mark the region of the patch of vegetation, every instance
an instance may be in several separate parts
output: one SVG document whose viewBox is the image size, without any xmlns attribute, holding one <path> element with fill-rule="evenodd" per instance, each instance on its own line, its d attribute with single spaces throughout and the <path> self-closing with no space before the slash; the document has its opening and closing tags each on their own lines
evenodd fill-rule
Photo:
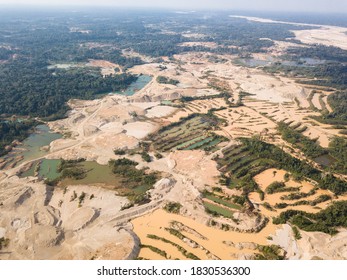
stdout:
<svg viewBox="0 0 347 280">
<path fill-rule="evenodd" d="M 283 200 L 297 200 L 299 199 L 308 197 L 313 195 L 317 192 L 316 191 L 314 188 L 307 193 L 299 192 L 293 193 L 287 194 L 289 195 L 281 196 L 282 201 Z M 293 191 L 297 191 L 300 189 L 298 188 L 294 188 L 297 189 Z"/>
<path fill-rule="evenodd" d="M 85 199 L 86 195 L 85 191 L 84 193 L 83 191 L 80 196 L 78 198 L 78 203 L 79 207 L 81 207 Z"/>
<path fill-rule="evenodd" d="M 286 252 L 280 247 L 276 245 L 264 246 L 260 245 L 256 248 L 258 249 L 260 253 L 255 254 L 254 259 L 257 260 L 285 260 L 285 258 Z"/>
<path fill-rule="evenodd" d="M 206 212 L 211 215 L 215 217 L 220 217 L 220 216 L 231 219 L 235 219 L 233 217 L 233 211 L 229 210 L 214 204 L 206 202 L 203 202 L 205 209 Z"/>
<path fill-rule="evenodd" d="M 149 234 L 146 236 L 151 239 L 162 241 L 162 242 L 170 244 L 178 249 L 183 255 L 189 259 L 196 260 L 200 260 L 197 256 L 189 252 L 179 245 L 171 241 L 164 238 L 158 237 L 157 235 Z"/>
<path fill-rule="evenodd" d="M 329 146 L 329 153 L 333 156 L 336 161 L 332 163 L 331 167 L 334 171 L 339 172 L 343 174 L 347 174 L 347 139 L 340 137 L 335 137 L 330 141 Z"/>
<path fill-rule="evenodd" d="M 170 213 L 177 214 L 181 213 L 180 212 L 181 207 L 182 209 L 182 205 L 180 203 L 176 202 L 171 202 L 167 203 L 164 207 L 164 210 Z"/>
<path fill-rule="evenodd" d="M 152 161 L 150 155 L 146 152 L 142 152 L 141 155 L 142 159 L 146 162 L 151 162 Z"/>
<path fill-rule="evenodd" d="M 237 204 L 242 206 L 246 203 L 246 199 L 247 200 L 245 196 L 241 196 L 233 195 L 232 197 L 232 201 Z"/>
<path fill-rule="evenodd" d="M 331 46 L 320 45 L 316 45 L 314 46 L 310 46 L 310 48 L 303 48 L 299 47 L 293 48 L 289 48 L 287 51 L 287 56 L 291 57 L 293 59 L 298 61 L 302 58 L 308 58 L 322 60 L 334 61 L 343 62 L 347 62 L 347 51 L 337 47 Z"/>
<path fill-rule="evenodd" d="M 125 89 L 138 78 L 136 76 L 125 74 L 103 77 L 100 73 L 81 68 L 79 71 L 56 70 L 50 70 L 42 65 L 34 65 L 29 62 L 29 58 L 21 58 L 11 63 L 11 68 L 0 64 L 0 73 L 2 102 L 0 104 L 0 114 L 10 114 L 27 115 L 52 119 L 60 118 L 64 117 L 68 109 L 66 102 L 72 98 L 87 99 L 91 99 L 101 94 L 120 91 Z"/>
<path fill-rule="evenodd" d="M 316 206 L 318 204 L 331 200 L 333 198 L 329 195 L 321 195 L 315 199 L 309 203 L 311 204 L 309 205 Z"/>
<path fill-rule="evenodd" d="M 115 149 L 114 152 L 115 155 L 125 155 L 126 154 L 126 150 L 124 149 Z"/>
<path fill-rule="evenodd" d="M 10 239 L 3 237 L 1 237 L 0 240 L 0 250 L 7 248 L 10 242 Z"/>
<path fill-rule="evenodd" d="M 143 248 L 147 248 L 155 253 L 156 253 L 162 256 L 166 259 L 167 259 L 167 254 L 166 252 L 155 247 L 151 245 L 147 245 L 141 244 L 140 247 Z"/>
<path fill-rule="evenodd" d="M 218 164 L 219 169 L 222 173 L 220 183 L 230 188 L 242 189 L 245 195 L 251 192 L 256 191 L 261 191 L 256 183 L 253 178 L 256 175 L 267 169 L 266 167 L 267 163 L 252 156 L 249 151 L 247 147 L 242 145 L 240 146 L 233 146 L 227 149 L 223 150 L 223 157 L 216 159 Z"/>
<path fill-rule="evenodd" d="M 312 117 L 313 118 L 318 121 L 325 124 L 338 125 L 343 125 L 343 126 L 347 125 L 347 118 L 346 109 L 345 109 L 347 105 L 347 91 L 345 90 L 343 91 L 338 91 L 333 93 L 328 96 L 328 101 L 329 105 L 333 108 L 333 112 L 325 112 L 322 116 Z"/>
<path fill-rule="evenodd" d="M 270 211 L 275 211 L 271 205 L 269 203 L 265 202 L 261 205 L 264 207 L 264 208 Z"/>
<path fill-rule="evenodd" d="M 331 174 L 324 174 L 320 171 L 314 168 L 305 162 L 293 157 L 286 153 L 276 146 L 263 142 L 256 138 L 241 138 L 240 140 L 247 148 L 252 156 L 266 160 L 260 162 L 265 166 L 270 167 L 274 167 L 287 170 L 291 172 L 295 178 L 302 179 L 306 177 L 318 182 L 320 188 L 329 190 L 336 194 L 341 194 L 347 191 L 347 183 Z"/>
<path fill-rule="evenodd" d="M 163 155 L 157 152 L 158 153 L 154 153 L 156 154 L 154 155 L 156 159 L 160 159 L 163 158 Z"/>
<path fill-rule="evenodd" d="M 311 213 L 307 213 L 303 211 L 292 210 L 288 210 L 282 213 L 277 217 L 273 219 L 273 224 L 284 224 L 288 222 L 296 226 L 302 230 L 307 231 L 319 231 L 333 235 L 337 233 L 337 228 L 342 227 L 347 228 L 347 201 L 339 201 L 334 203 L 325 209 L 315 214 Z"/>
<path fill-rule="evenodd" d="M 286 187 L 284 182 L 275 182 L 271 183 L 266 189 L 266 193 L 271 194 L 273 194 L 281 192 L 288 192 L 295 191 L 299 190 L 299 188 L 293 187 Z"/>
<path fill-rule="evenodd" d="M 158 178 L 158 174 L 155 172 L 150 173 L 145 169 L 135 169 L 138 164 L 137 162 L 130 160 L 126 158 L 121 159 L 113 160 L 109 161 L 109 165 L 112 169 L 113 173 L 121 177 L 121 183 L 127 186 L 127 188 L 132 189 L 136 188 L 140 186 L 144 187 L 146 189 L 151 189 L 156 182 Z"/>
<path fill-rule="evenodd" d="M 84 162 L 86 160 L 84 159 L 70 160 L 66 160 L 62 159 L 58 167 L 58 172 L 61 173 L 59 180 L 61 180 L 65 178 L 68 178 L 76 180 L 80 180 L 86 177 L 87 175 L 87 170 L 83 168 L 83 167 L 80 163 Z"/>
<path fill-rule="evenodd" d="M 207 151 L 213 150 L 216 145 L 226 140 L 226 138 L 215 134 L 211 131 L 217 128 L 221 121 L 214 115 L 193 114 L 180 120 L 179 122 L 173 123 L 160 129 L 157 133 L 147 138 L 153 140 L 153 148 L 158 151 L 165 152 L 173 150 L 188 150 L 199 149 Z"/>
<path fill-rule="evenodd" d="M 80 163 L 85 161 L 85 159 L 71 160 L 66 160 L 62 159 L 58 167 L 58 172 L 62 173 L 61 174 L 59 180 L 66 178 L 68 178 L 76 180 L 80 180 L 86 177 L 88 171 L 84 169 Z"/>
<path fill-rule="evenodd" d="M 179 84 L 179 81 L 177 80 L 172 79 L 162 76 L 158 76 L 156 80 L 157 80 L 158 83 L 163 84 L 168 84 L 175 85 Z"/>
<path fill-rule="evenodd" d="M 300 240 L 302 237 L 300 233 L 300 232 L 297 227 L 293 226 L 292 228 L 294 236 L 294 237 L 296 240 Z"/>
<path fill-rule="evenodd" d="M 283 139 L 288 142 L 292 144 L 298 148 L 307 156 L 312 159 L 313 159 L 328 153 L 328 151 L 327 151 L 316 143 L 316 141 L 310 139 L 283 122 L 278 123 L 278 130 L 281 134 Z"/>
</svg>

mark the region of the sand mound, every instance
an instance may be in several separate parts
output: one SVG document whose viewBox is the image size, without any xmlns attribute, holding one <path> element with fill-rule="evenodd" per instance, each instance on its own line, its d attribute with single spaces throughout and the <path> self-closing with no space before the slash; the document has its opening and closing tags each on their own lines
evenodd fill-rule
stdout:
<svg viewBox="0 0 347 280">
<path fill-rule="evenodd" d="M 134 123 L 129 123 L 124 126 L 127 135 L 130 136 L 134 137 L 138 139 L 142 139 L 149 135 L 151 133 L 155 131 L 156 127 L 156 126 L 150 123 L 146 122 L 132 122 Z"/>
<path fill-rule="evenodd" d="M 97 213 L 94 208 L 87 207 L 83 207 L 78 209 L 73 213 L 71 215 L 68 219 L 64 224 L 64 227 L 68 230 L 78 231 L 78 230 L 82 229 L 88 225 L 97 215 Z"/>
<path fill-rule="evenodd" d="M 165 117 L 175 112 L 178 109 L 172 108 L 174 107 L 164 106 L 159 106 L 152 108 L 148 110 L 146 116 L 149 118 L 156 118 Z"/>
</svg>

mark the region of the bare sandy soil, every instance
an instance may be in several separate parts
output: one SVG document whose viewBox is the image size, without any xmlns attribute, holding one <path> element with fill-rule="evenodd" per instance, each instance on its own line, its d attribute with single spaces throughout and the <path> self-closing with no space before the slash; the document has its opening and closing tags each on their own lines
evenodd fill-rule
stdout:
<svg viewBox="0 0 347 280">
<path fill-rule="evenodd" d="M 297 39 L 306 44 L 320 44 L 328 46 L 333 46 L 338 47 L 342 49 L 347 50 L 347 38 L 346 31 L 347 33 L 347 28 L 335 27 L 328 27 L 322 26 L 320 29 L 293 31 L 295 34 Z"/>
<path fill-rule="evenodd" d="M 116 74 L 116 70 L 114 69 L 118 69 L 119 72 L 117 73 L 121 74 L 123 71 L 121 66 L 108 61 L 102 60 L 89 60 L 89 63 L 85 66 L 96 67 L 101 68 L 101 73 L 103 76 L 107 76 Z"/>
<path fill-rule="evenodd" d="M 195 180 L 200 182 L 199 183 L 195 182 L 195 183 L 201 186 L 208 185 L 212 186 L 217 183 L 217 178 L 219 173 L 216 162 L 207 157 L 204 151 L 195 150 L 197 151 L 175 151 L 169 155 L 169 159 L 176 161 L 175 170 L 179 173 Z"/>
<path fill-rule="evenodd" d="M 308 28 L 312 27 L 317 29 L 301 30 L 295 30 L 293 31 L 297 39 L 306 44 L 322 44 L 322 45 L 339 47 L 339 48 L 347 50 L 347 28 L 332 26 L 325 25 L 309 24 L 290 22 L 276 21 L 268 19 L 254 17 L 238 16 L 233 16 L 231 17 L 244 18 L 251 21 L 255 21 L 265 23 L 279 23 L 296 25 L 301 26 L 307 26 Z"/>
<path fill-rule="evenodd" d="M 72 136 L 72 138 L 60 139 L 51 143 L 51 151 L 50 158 L 65 158 L 69 159 L 82 157 L 91 160 L 95 160 L 102 164 L 106 164 L 110 158 L 114 158 L 114 149 L 121 148 L 133 148 L 137 146 L 139 141 L 156 130 L 158 126 L 155 122 L 150 120 L 159 116 L 166 116 L 172 113 L 175 109 L 171 107 L 157 105 L 160 103 L 129 103 L 126 97 L 115 95 L 111 95 L 99 100 L 89 101 L 71 101 L 69 104 L 72 109 L 70 113 L 69 118 L 50 123 L 50 127 L 54 130 Z M 159 112 L 153 113 L 157 107 Z M 139 120 L 145 117 L 149 120 Z"/>
<path fill-rule="evenodd" d="M 302 104 L 299 108 L 296 103 L 289 103 L 275 104 L 257 100 L 253 99 L 246 99 L 244 103 L 247 107 L 251 108 L 259 114 L 270 120 L 278 122 L 282 121 L 286 123 L 290 123 L 291 121 L 291 126 L 299 125 L 298 129 L 306 127 L 307 128 L 304 135 L 312 139 L 318 139 L 318 143 L 323 147 L 328 147 L 331 139 L 335 136 L 338 136 L 338 130 L 334 130 L 331 125 L 320 124 L 309 117 L 315 115 L 317 116 L 321 114 L 308 109 L 303 109 Z"/>
<path fill-rule="evenodd" d="M 119 213 L 121 205 L 126 203 L 128 199 L 115 196 L 113 192 L 98 187 L 82 186 L 69 187 L 68 190 L 47 188 L 44 184 L 31 179 L 19 179 L 13 176 L 7 182 L 0 184 L 0 199 L 3 203 L 0 220 L 0 228 L 6 238 L 10 238 L 10 244 L 6 251 L 1 254 L 1 259 L 99 259 L 122 259 L 131 258 L 137 255 L 138 241 L 127 230 L 117 227 L 115 223 L 108 221 Z M 86 194 L 85 199 L 79 204 L 78 199 L 82 192 Z M 73 198 L 75 193 L 77 197 Z"/>
<path fill-rule="evenodd" d="M 326 260 L 345 260 L 347 257 L 346 245 L 347 231 L 342 229 L 337 235 L 333 236 L 326 234 L 318 232 L 307 232 L 301 231 L 300 233 L 302 237 L 300 240 L 295 240 L 292 229 L 289 225 L 284 225 L 281 229 L 277 230 L 275 235 L 273 235 L 273 243 L 278 244 L 288 252 L 288 258 L 294 260 L 315 260 L 319 259 Z"/>
</svg>

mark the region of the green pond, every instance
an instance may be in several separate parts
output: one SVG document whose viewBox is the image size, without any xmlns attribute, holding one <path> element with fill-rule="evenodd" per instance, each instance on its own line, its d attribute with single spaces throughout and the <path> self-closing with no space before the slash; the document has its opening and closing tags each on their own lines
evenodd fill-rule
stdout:
<svg viewBox="0 0 347 280">
<path fill-rule="evenodd" d="M 101 165 L 96 162 L 91 161 L 80 162 L 80 166 L 87 171 L 85 178 L 79 180 L 67 178 L 62 180 L 62 185 L 78 185 L 101 184 L 118 187 L 122 184 L 120 179 L 117 175 L 113 174 L 111 168 L 107 165 Z M 38 167 L 38 173 L 39 177 L 51 180 L 57 179 L 62 174 L 58 172 L 59 163 L 60 165 L 61 160 L 53 159 L 44 159 L 41 161 L 35 162 L 29 170 L 21 174 L 21 177 L 34 176 Z M 136 194 L 140 194 L 146 192 L 149 188 L 145 186 L 139 186 L 131 190 Z"/>
<path fill-rule="evenodd" d="M 234 212 L 230 210 L 224 208 L 211 203 L 206 202 L 202 203 L 204 204 L 205 208 L 213 212 L 215 212 L 225 217 L 229 218 L 233 218 L 233 214 Z"/>
<path fill-rule="evenodd" d="M 60 175 L 61 174 L 57 171 L 58 169 L 58 167 L 61 161 L 55 159 L 51 160 L 43 159 L 40 165 L 39 174 L 41 177 L 53 180 L 59 177 Z"/>
<path fill-rule="evenodd" d="M 43 145 L 44 146 L 48 146 L 52 141 L 62 138 L 62 135 L 57 133 L 52 133 L 47 125 L 40 125 L 36 127 L 36 132 L 30 135 L 27 139 L 23 141 L 23 145 L 21 147 L 25 149 L 26 150 L 22 152 L 18 155 L 23 155 L 24 157 L 23 161 L 31 160 L 36 158 L 41 157 L 47 154 L 47 151 L 42 150 Z"/>
<path fill-rule="evenodd" d="M 140 75 L 137 79 L 136 81 L 129 85 L 129 87 L 124 91 L 115 93 L 125 95 L 127 96 L 131 96 L 135 94 L 138 91 L 145 87 L 152 79 L 152 77 L 147 75 Z"/>
<path fill-rule="evenodd" d="M 173 101 L 168 100 L 163 100 L 162 102 L 161 100 L 161 105 L 170 106 L 175 104 L 172 102 Z"/>
<path fill-rule="evenodd" d="M 118 182 L 117 178 L 112 172 L 111 168 L 107 165 L 101 165 L 96 162 L 92 161 L 85 161 L 79 165 L 87 171 L 86 177 L 82 179 L 78 180 L 70 179 L 66 179 L 64 180 L 70 184 L 95 184 L 100 183 L 102 184 L 113 185 Z"/>
<path fill-rule="evenodd" d="M 24 158 L 18 163 L 22 163 L 26 161 L 30 161 L 44 156 L 48 154 L 48 150 L 42 149 L 45 146 L 49 146 L 52 141 L 62 138 L 61 134 L 51 132 L 51 131 L 47 125 L 40 125 L 35 128 L 35 132 L 33 133 L 21 143 L 23 144 L 17 147 L 17 149 L 3 157 L 9 159 L 21 156 Z"/>
<path fill-rule="evenodd" d="M 102 184 L 110 186 L 115 186 L 115 188 L 126 188 L 121 181 L 121 178 L 113 173 L 111 168 L 107 165 L 101 165 L 96 162 L 92 161 L 86 161 L 81 163 L 81 167 L 85 169 L 87 173 L 85 178 L 79 180 L 71 179 L 64 179 L 62 183 L 64 185 L 95 184 Z M 149 189 L 145 186 L 139 186 L 131 190 L 136 194 L 140 194 L 143 193 Z"/>
<path fill-rule="evenodd" d="M 80 162 L 80 166 L 87 171 L 87 176 L 81 180 L 65 179 L 65 180 L 72 184 L 76 183 L 81 184 L 91 184 L 95 183 L 114 184 L 116 177 L 112 172 L 108 165 L 101 165 L 95 162 L 90 161 Z M 38 173 L 40 177 L 52 180 L 56 179 L 62 174 L 58 170 L 59 165 L 62 161 L 59 159 L 44 159 L 41 161 L 35 162 L 29 170 L 21 174 L 22 177 L 29 176 L 34 176 L 35 170 L 39 164 Z"/>
<path fill-rule="evenodd" d="M 53 180 L 59 177 L 60 175 L 61 174 L 57 171 L 59 165 L 61 161 L 60 160 L 52 159 L 54 160 L 46 159 L 41 160 L 43 161 L 34 162 L 29 170 L 26 171 L 21 174 L 21 177 L 35 176 L 35 171 L 38 167 L 38 175 L 43 178 L 47 178 L 48 179 Z"/>
</svg>

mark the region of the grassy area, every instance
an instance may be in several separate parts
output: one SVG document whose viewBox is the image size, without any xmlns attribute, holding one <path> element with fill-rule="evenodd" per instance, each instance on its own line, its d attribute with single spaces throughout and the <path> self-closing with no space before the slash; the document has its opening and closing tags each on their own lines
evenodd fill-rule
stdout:
<svg viewBox="0 0 347 280">
<path fill-rule="evenodd" d="M 224 217 L 233 219 L 233 214 L 234 212 L 230 210 L 224 208 L 214 204 L 206 202 L 203 202 L 205 208 L 208 213 L 214 216 L 222 216 Z"/>
<path fill-rule="evenodd" d="M 232 209 L 240 210 L 241 208 L 241 206 L 226 200 L 214 195 L 215 194 L 204 194 L 204 198 L 205 198 L 214 202 L 222 205 Z"/>
</svg>

